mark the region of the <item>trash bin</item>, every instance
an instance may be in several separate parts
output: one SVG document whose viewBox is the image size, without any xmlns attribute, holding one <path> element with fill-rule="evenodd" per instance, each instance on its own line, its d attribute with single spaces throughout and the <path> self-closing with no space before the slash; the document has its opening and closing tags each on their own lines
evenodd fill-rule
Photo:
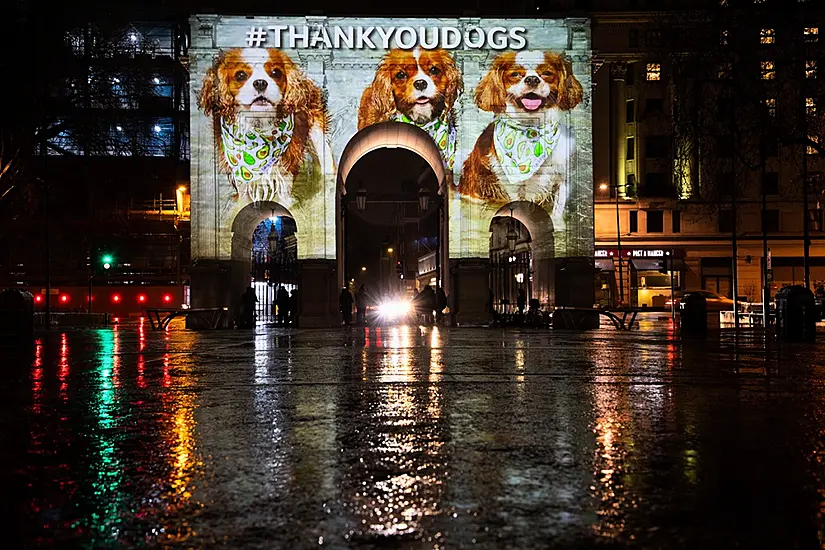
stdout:
<svg viewBox="0 0 825 550">
<path fill-rule="evenodd" d="M 808 289 L 802 286 L 790 286 L 780 289 L 776 294 L 776 330 L 778 338 L 788 341 L 814 342 L 816 333 L 816 322 L 819 316 L 817 311 L 813 293 Z"/>
<path fill-rule="evenodd" d="M 706 333 L 708 328 L 707 307 L 707 301 L 705 297 L 698 293 L 688 293 L 680 300 L 680 317 L 681 329 L 683 334 L 702 334 Z"/>
<path fill-rule="evenodd" d="M 19 345 L 20 347 L 32 345 L 34 340 L 34 302 L 32 294 L 26 291 L 17 289 L 7 289 L 0 292 L 0 340 L 7 345 Z"/>
</svg>

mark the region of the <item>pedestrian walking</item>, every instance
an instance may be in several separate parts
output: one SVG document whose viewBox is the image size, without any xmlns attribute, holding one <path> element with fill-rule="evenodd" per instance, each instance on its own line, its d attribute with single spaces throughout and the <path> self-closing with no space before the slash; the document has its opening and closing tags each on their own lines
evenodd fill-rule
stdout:
<svg viewBox="0 0 825 550">
<path fill-rule="evenodd" d="M 258 300 L 253 287 L 249 286 L 241 296 L 241 305 L 240 314 L 237 323 L 238 328 L 253 328 L 255 324 L 255 311 Z"/>
<path fill-rule="evenodd" d="M 284 326 L 288 323 L 289 317 L 289 293 L 283 285 L 280 285 L 276 295 L 276 301 L 278 312 L 277 321 L 279 325 Z"/>
<path fill-rule="evenodd" d="M 420 311 L 423 318 L 423 324 L 433 324 L 433 312 L 436 306 L 436 300 L 435 293 L 430 285 L 424 287 L 419 295 L 418 300 L 420 307 Z"/>
<path fill-rule="evenodd" d="M 363 283 L 356 292 L 355 300 L 356 312 L 356 323 L 360 325 L 364 325 L 365 323 L 366 303 L 367 297 L 367 292 L 366 288 Z"/>
<path fill-rule="evenodd" d="M 446 294 L 443 288 L 439 286 L 436 291 L 435 299 L 436 321 L 440 323 L 443 321 L 444 314 L 443 312 L 446 307 L 448 302 Z"/>
<path fill-rule="evenodd" d="M 342 315 L 343 323 L 348 326 L 352 323 L 352 315 L 353 297 L 349 290 L 345 287 L 343 287 L 339 296 L 339 308 Z"/>
<path fill-rule="evenodd" d="M 517 307 L 519 315 L 523 316 L 527 300 L 525 290 L 519 287 L 517 294 Z"/>
</svg>

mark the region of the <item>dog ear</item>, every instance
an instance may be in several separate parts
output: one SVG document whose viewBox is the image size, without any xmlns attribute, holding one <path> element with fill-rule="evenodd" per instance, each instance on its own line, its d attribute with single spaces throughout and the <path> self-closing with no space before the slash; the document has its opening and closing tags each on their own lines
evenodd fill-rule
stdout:
<svg viewBox="0 0 825 550">
<path fill-rule="evenodd" d="M 279 117 L 299 111 L 317 111 L 324 112 L 325 108 L 323 95 L 321 90 L 314 82 L 304 75 L 301 71 L 290 59 L 284 62 L 284 70 L 286 77 L 286 92 L 283 99 L 278 106 L 279 113 Z"/>
<path fill-rule="evenodd" d="M 454 58 L 447 52 L 443 50 L 444 62 L 444 66 L 447 79 L 447 87 L 445 93 L 445 111 L 449 113 L 458 97 L 464 91 L 463 78 L 456 65 Z"/>
<path fill-rule="evenodd" d="M 225 62 L 227 55 L 222 50 L 215 59 L 212 66 L 207 70 L 198 102 L 199 108 L 208 116 L 214 116 L 223 118 L 229 121 L 234 117 L 234 111 L 233 109 L 234 99 L 231 94 L 222 83 L 220 79 L 219 69 Z"/>
<path fill-rule="evenodd" d="M 568 57 L 561 57 L 562 72 L 559 87 L 559 97 L 558 102 L 560 110 L 570 110 L 577 106 L 583 99 L 583 87 L 573 73 L 572 62 Z"/>
<path fill-rule="evenodd" d="M 475 90 L 475 103 L 482 110 L 495 113 L 500 113 L 504 111 L 506 107 L 506 90 L 502 78 L 502 74 L 507 64 L 507 58 L 515 54 L 511 52 L 507 52 L 496 56 L 490 69 L 480 81 Z"/>
<path fill-rule="evenodd" d="M 358 131 L 373 124 L 387 120 L 396 108 L 390 78 L 391 67 L 388 66 L 385 58 L 381 63 L 376 71 L 373 81 L 364 91 L 361 97 L 358 115 Z"/>
</svg>

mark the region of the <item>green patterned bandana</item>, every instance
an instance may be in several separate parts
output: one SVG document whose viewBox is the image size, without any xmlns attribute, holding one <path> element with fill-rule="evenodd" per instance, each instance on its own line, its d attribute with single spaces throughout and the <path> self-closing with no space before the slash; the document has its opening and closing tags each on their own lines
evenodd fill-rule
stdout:
<svg viewBox="0 0 825 550">
<path fill-rule="evenodd" d="M 272 165 L 276 163 L 290 144 L 294 128 L 293 116 L 291 114 L 276 124 L 271 134 L 263 134 L 255 129 L 248 129 L 241 133 L 237 122 L 230 125 L 221 119 L 221 131 L 224 155 L 230 167 L 235 180 L 239 182 L 249 182 L 259 180 Z"/>
<path fill-rule="evenodd" d="M 427 132 L 438 147 L 445 163 L 449 170 L 452 170 L 454 164 L 456 147 L 456 127 L 448 122 L 448 113 L 445 111 L 442 116 L 427 123 L 422 125 L 416 123 L 404 114 L 397 112 L 391 117 L 391 120 L 415 125 Z"/>
<path fill-rule="evenodd" d="M 510 183 L 518 183 L 529 179 L 541 166 L 552 153 L 557 143 L 559 136 L 559 123 L 555 120 L 544 126 L 529 126 L 516 123 L 508 117 L 498 117 L 494 123 L 494 142 L 498 158 Z"/>
</svg>

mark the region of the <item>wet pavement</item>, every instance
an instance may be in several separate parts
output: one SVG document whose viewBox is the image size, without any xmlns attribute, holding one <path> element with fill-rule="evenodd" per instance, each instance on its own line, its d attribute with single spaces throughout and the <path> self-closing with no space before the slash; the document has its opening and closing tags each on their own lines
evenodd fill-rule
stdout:
<svg viewBox="0 0 825 550">
<path fill-rule="evenodd" d="M 33 361 L 3 357 L 0 387 L 0 477 L 5 547 L 73 547 L 388 548 L 819 548 L 825 521 L 825 344 L 766 346 L 761 336 L 746 333 L 682 343 L 664 323 L 642 322 L 642 330 L 628 333 L 398 327 L 298 332 L 270 328 L 226 332 L 150 331 L 148 325 L 132 324 L 110 329 L 42 332 Z"/>
</svg>

